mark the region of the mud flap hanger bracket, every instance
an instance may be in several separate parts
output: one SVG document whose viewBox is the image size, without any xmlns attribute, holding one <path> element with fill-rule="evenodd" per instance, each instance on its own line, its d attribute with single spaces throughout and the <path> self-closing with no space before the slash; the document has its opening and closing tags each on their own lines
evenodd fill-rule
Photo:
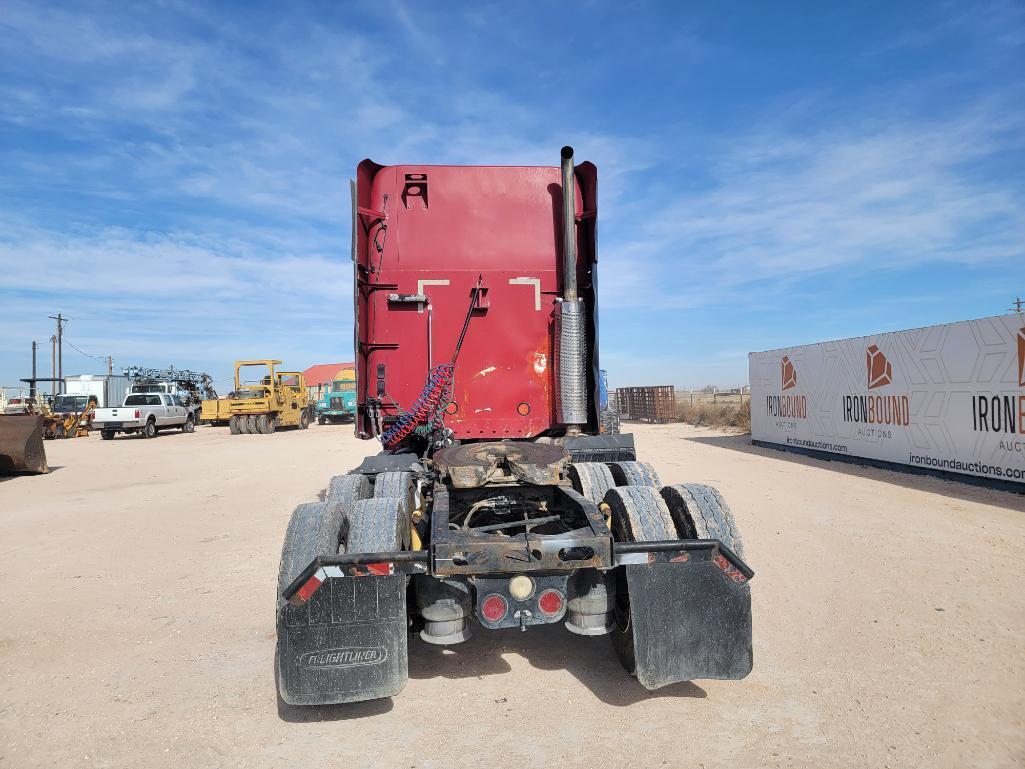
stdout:
<svg viewBox="0 0 1025 769">
<path fill-rule="evenodd" d="M 754 571 L 730 549 L 717 540 L 676 540 L 669 541 L 634 543 L 612 543 L 612 558 L 614 566 L 641 565 L 656 563 L 684 563 L 691 561 L 691 555 L 705 555 L 734 582 L 741 584 L 753 578 Z M 316 576 L 320 577 L 314 589 L 328 577 L 383 576 L 382 566 L 390 567 L 389 574 L 427 574 L 431 558 L 428 550 L 372 554 L 323 555 L 313 560 L 283 592 L 282 597 L 289 602 Z"/>
</svg>

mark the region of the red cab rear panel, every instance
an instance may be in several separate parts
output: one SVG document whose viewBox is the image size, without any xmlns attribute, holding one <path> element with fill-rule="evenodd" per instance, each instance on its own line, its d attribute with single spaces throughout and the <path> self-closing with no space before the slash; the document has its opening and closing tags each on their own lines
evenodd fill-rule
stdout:
<svg viewBox="0 0 1025 769">
<path fill-rule="evenodd" d="M 386 422 L 411 405 L 424 386 L 429 366 L 450 361 L 478 281 L 483 288 L 457 362 L 453 400 L 444 421 L 458 439 L 529 438 L 554 427 L 553 310 L 561 291 L 562 192 L 558 167 L 380 166 L 366 159 L 358 168 L 355 221 L 356 343 L 359 408 L 356 429 L 361 438 L 377 434 L 367 406 L 377 402 Z M 589 345 L 591 368 L 597 368 L 594 289 L 594 252 L 596 167 L 586 162 L 576 167 L 578 282 L 590 312 Z"/>
</svg>

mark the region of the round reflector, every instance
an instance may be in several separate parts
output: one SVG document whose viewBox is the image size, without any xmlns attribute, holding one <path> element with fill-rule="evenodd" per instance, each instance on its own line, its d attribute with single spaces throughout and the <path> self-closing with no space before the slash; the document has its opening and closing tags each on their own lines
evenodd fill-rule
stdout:
<svg viewBox="0 0 1025 769">
<path fill-rule="evenodd" d="M 534 586 L 533 580 L 529 577 L 524 575 L 517 575 L 510 580 L 509 587 L 509 591 L 513 598 L 519 601 L 523 601 L 529 597 L 533 592 Z"/>
<path fill-rule="evenodd" d="M 564 603 L 563 595 L 558 590 L 550 589 L 543 592 L 538 600 L 538 605 L 541 612 L 547 615 L 555 615 L 562 611 Z"/>
<path fill-rule="evenodd" d="M 525 402 L 522 402 L 517 405 L 517 411 L 519 415 L 523 416 L 527 416 L 530 412 L 530 408 L 529 404 Z"/>
<path fill-rule="evenodd" d="M 457 404 L 454 402 L 449 402 L 445 408 L 445 413 L 450 414 L 454 414 L 457 412 L 458 408 Z"/>
<path fill-rule="evenodd" d="M 481 605 L 481 613 L 484 618 L 491 622 L 497 622 L 504 618 L 508 609 L 508 604 L 503 596 L 496 594 L 492 594 L 485 598 Z"/>
</svg>

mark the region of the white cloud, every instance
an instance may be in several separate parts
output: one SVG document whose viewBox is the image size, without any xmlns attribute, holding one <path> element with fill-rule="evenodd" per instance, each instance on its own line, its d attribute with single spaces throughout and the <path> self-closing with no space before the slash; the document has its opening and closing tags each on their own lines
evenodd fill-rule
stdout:
<svg viewBox="0 0 1025 769">
<path fill-rule="evenodd" d="M 80 347 L 142 363 L 221 366 L 242 355 L 296 355 L 301 363 L 349 355 L 348 178 L 365 155 L 381 162 L 553 164 L 564 142 L 599 165 L 599 242 L 601 306 L 610 316 L 662 312 L 661 321 L 680 309 L 737 304 L 770 307 L 777 296 L 810 276 L 944 262 L 968 266 L 1021 260 L 1025 233 L 1025 201 L 1008 159 L 1020 165 L 1025 123 L 1021 95 L 996 88 L 971 100 L 944 102 L 944 119 L 920 116 L 906 102 L 916 83 L 851 100 L 825 91 L 789 93 L 749 122 L 760 129 L 709 137 L 698 127 L 653 115 L 626 124 L 590 118 L 572 98 L 550 102 L 497 89 L 470 63 L 495 24 L 508 28 L 511 48 L 526 59 L 537 45 L 505 8 L 466 11 L 477 32 L 458 48 L 414 6 L 375 7 L 379 24 L 358 25 L 307 17 L 301 9 L 254 19 L 195 5 L 162 4 L 153 8 L 98 7 L 87 13 L 9 0 L 0 23 L 6 78 L 0 78 L 0 120 L 35 142 L 2 150 L 0 192 L 25 204 L 0 219 L 1 355 L 20 355 L 28 338 L 49 338 L 47 315 L 59 308 L 74 316 Z M 723 52 L 688 31 L 647 55 L 706 59 Z M 539 83 L 566 82 L 547 51 L 529 72 Z M 647 340 L 655 347 L 678 343 L 678 328 L 663 322 Z M 615 61 L 595 64 L 610 79 Z M 633 350 L 619 360 L 640 360 Z"/>
<path fill-rule="evenodd" d="M 982 103 L 947 121 L 904 120 L 886 125 L 867 120 L 805 130 L 795 127 L 730 138 L 730 145 L 716 148 L 709 185 L 640 198 L 632 211 L 638 223 L 631 238 L 622 229 L 605 254 L 605 274 L 612 273 L 611 306 L 686 307 L 739 299 L 755 284 L 761 294 L 777 292 L 801 277 L 851 269 L 898 270 L 925 263 L 955 263 L 968 266 L 1010 260 L 1025 260 L 1025 199 L 1021 195 L 1020 178 L 999 172 L 1002 159 L 1018 157 L 1025 146 L 1025 111 L 1004 112 Z M 989 164 L 996 170 L 979 172 Z"/>
</svg>

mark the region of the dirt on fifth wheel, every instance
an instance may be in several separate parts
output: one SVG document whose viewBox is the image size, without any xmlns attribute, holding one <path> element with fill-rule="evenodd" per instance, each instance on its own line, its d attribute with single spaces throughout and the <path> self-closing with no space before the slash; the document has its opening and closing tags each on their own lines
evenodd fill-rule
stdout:
<svg viewBox="0 0 1025 769">
<path fill-rule="evenodd" d="M 384 701 L 301 709 L 277 701 L 273 676 L 275 586 L 282 536 L 291 508 L 324 493 L 325 479 L 356 466 L 368 450 L 347 425 L 313 425 L 309 431 L 263 436 L 230 436 L 226 427 L 200 427 L 194 435 L 162 434 L 152 441 L 83 439 L 48 444 L 49 475 L 0 479 L 0 767 L 267 767 L 324 765 L 422 767 L 453 765 L 539 767 L 1021 767 L 1025 759 L 1025 498 L 1012 494 L 753 448 L 748 438 L 680 424 L 628 426 L 665 483 L 714 483 L 731 502 L 754 579 L 754 671 L 741 682 L 698 681 L 649 692 L 622 671 L 606 638 L 573 637 L 560 624 L 519 630 L 483 631 L 450 650 L 429 646 L 410 636 L 409 681 L 401 695 Z"/>
</svg>

